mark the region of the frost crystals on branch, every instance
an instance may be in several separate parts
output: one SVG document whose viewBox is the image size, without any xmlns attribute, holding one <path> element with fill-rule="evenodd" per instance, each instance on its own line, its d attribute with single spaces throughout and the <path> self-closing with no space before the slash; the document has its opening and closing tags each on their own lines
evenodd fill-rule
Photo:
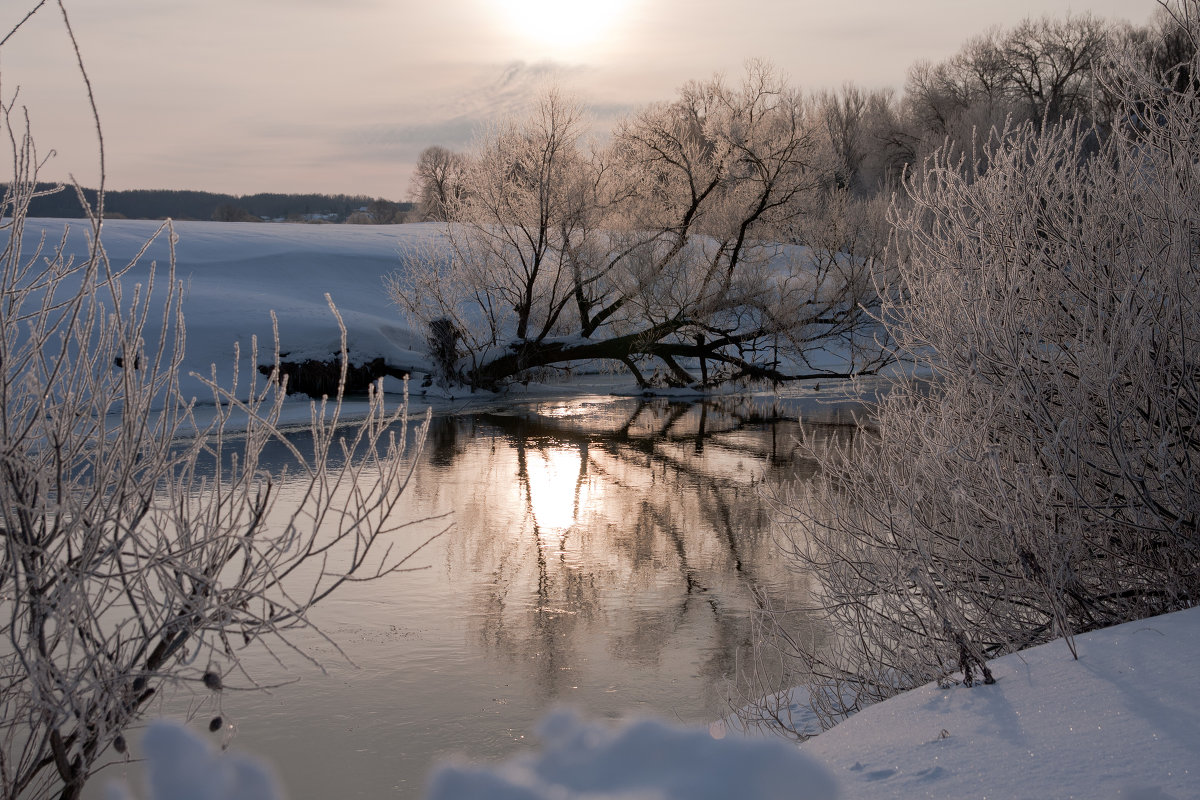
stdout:
<svg viewBox="0 0 1200 800">
<path fill-rule="evenodd" d="M 1195 56 L 1175 74 L 1156 75 L 1129 59 L 1106 79 L 1121 103 L 1107 136 L 1073 122 L 1044 126 L 1032 123 L 992 131 L 985 162 L 969 166 L 942 152 L 907 187 L 907 200 L 892 209 L 903 292 L 882 313 L 903 353 L 918 365 L 914 375 L 896 379 L 858 436 L 820 456 L 822 472 L 803 493 L 784 502 L 791 556 L 815 577 L 814 597 L 830 631 L 822 645 L 777 639 L 808 681 L 813 707 L 826 726 L 870 702 L 931 680 L 988 678 L 987 659 L 1059 637 L 1072 649 L 1075 633 L 1196 605 L 1200 600 L 1200 298 L 1200 96 L 1193 78 L 1199 63 Z"/>
</svg>

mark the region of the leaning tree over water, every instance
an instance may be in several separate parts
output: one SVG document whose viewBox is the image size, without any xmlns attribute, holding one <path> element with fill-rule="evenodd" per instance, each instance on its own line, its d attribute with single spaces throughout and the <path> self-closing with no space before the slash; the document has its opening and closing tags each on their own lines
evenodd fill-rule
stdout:
<svg viewBox="0 0 1200 800">
<path fill-rule="evenodd" d="M 675 101 L 645 108 L 619 125 L 607 146 L 585 146 L 586 117 L 581 106 L 555 89 L 542 95 L 526 118 L 511 119 L 486 131 L 462 168 L 461 190 L 447 202 L 445 242 L 412 254 L 414 265 L 387 281 L 394 300 L 421 324 L 452 329 L 467 361 L 457 377 L 473 385 L 490 387 L 534 369 L 593 359 L 622 363 L 644 384 L 646 364 L 657 364 L 670 384 L 681 385 L 743 377 L 775 380 L 870 371 L 887 359 L 872 338 L 879 280 L 878 237 L 860 207 L 834 198 L 839 215 L 820 212 L 832 222 L 819 232 L 811 222 L 830 200 L 827 149 L 810 103 L 763 64 L 753 64 L 737 86 L 718 78 L 685 86 Z M 831 368 L 830 352 L 841 357 Z"/>
</svg>

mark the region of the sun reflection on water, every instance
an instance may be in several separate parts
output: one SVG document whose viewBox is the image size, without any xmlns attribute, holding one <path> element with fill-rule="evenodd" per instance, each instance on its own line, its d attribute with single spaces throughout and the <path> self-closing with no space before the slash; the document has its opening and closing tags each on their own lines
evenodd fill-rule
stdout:
<svg viewBox="0 0 1200 800">
<path fill-rule="evenodd" d="M 597 484 L 589 479 L 587 471 L 587 456 L 585 450 L 572 447 L 555 447 L 527 452 L 525 456 L 526 500 L 540 535 L 545 536 L 560 535 L 576 524 L 582 515 L 599 502 L 602 493 Z"/>
</svg>

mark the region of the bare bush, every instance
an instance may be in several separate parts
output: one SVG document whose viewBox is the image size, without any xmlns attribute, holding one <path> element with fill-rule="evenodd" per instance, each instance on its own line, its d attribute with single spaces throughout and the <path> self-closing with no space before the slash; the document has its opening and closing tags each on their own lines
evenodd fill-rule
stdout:
<svg viewBox="0 0 1200 800">
<path fill-rule="evenodd" d="M 1111 78 L 1110 91 L 1123 99 L 1109 139 L 1095 152 L 1088 130 L 1074 124 L 1044 129 L 1033 123 L 995 132 L 986 169 L 967 170 L 943 152 L 908 187 L 908 204 L 893 209 L 894 242 L 905 293 L 885 305 L 883 316 L 914 372 L 894 380 L 853 444 L 820 454 L 823 474 L 784 504 L 790 556 L 815 576 L 818 602 L 831 632 L 820 648 L 784 641 L 790 655 L 809 671 L 814 709 L 827 727 L 865 704 L 931 680 L 990 681 L 987 659 L 1060 636 L 1072 647 L 1077 632 L 1194 605 L 1200 598 L 1200 359 L 1200 234 L 1195 212 L 1200 206 L 1200 99 L 1193 90 L 1175 91 L 1129 61 Z"/>
<path fill-rule="evenodd" d="M 347 581 L 379 577 L 403 569 L 407 556 L 393 551 L 389 535 L 415 460 L 406 451 L 407 406 L 389 412 L 377 386 L 362 424 L 348 428 L 341 422 L 341 395 L 313 407 L 311 448 L 301 452 L 279 429 L 284 388 L 273 376 L 223 386 L 210 376 L 208 406 L 180 395 L 179 380 L 185 345 L 181 284 L 174 274 L 174 258 L 144 284 L 132 284 L 128 275 L 139 260 L 116 265 L 104 250 L 100 208 L 89 209 L 87 252 L 70 252 L 66 239 L 48 242 L 29 229 L 26 217 L 42 164 L 27 127 L 8 105 L 0 110 L 11 143 L 14 173 L 0 201 L 0 538 L 0 791 L 4 798 L 75 797 L 111 751 L 126 752 L 126 733 L 155 696 L 186 681 L 217 693 L 239 668 L 239 652 L 253 644 L 292 649 L 291 632 L 309 627 L 308 610 Z M 267 445 L 287 447 L 294 460 L 288 479 L 299 493 L 281 503 L 278 479 L 261 462 Z M 174 234 L 168 222 L 158 232 L 174 246 Z"/>
</svg>

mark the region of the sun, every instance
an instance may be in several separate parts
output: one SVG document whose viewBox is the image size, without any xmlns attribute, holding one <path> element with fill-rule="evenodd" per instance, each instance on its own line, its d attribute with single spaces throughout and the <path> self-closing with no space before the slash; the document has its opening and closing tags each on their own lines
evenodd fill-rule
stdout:
<svg viewBox="0 0 1200 800">
<path fill-rule="evenodd" d="M 587 50 L 602 44 L 620 20 L 629 0 L 493 0 L 493 4 L 501 18 L 502 26 L 524 46 L 535 49 L 538 56 L 560 57 L 585 54 Z"/>
</svg>

